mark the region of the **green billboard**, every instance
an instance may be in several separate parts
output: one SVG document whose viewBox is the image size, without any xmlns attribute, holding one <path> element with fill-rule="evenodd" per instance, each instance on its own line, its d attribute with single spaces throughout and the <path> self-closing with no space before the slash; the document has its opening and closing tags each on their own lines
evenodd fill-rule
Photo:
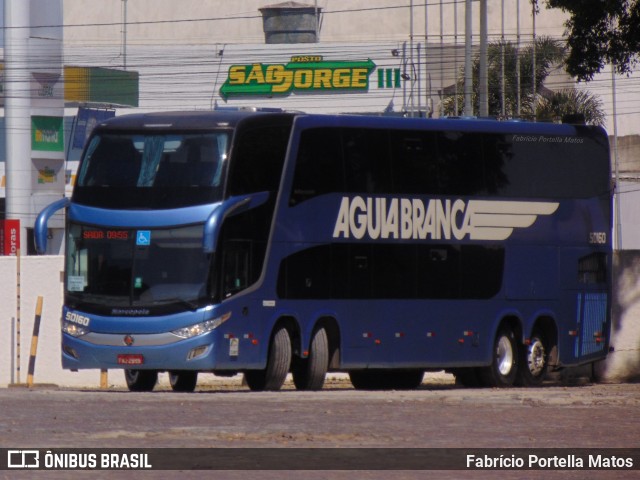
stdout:
<svg viewBox="0 0 640 480">
<path fill-rule="evenodd" d="M 220 89 L 220 95 L 225 100 L 232 96 L 284 96 L 296 93 L 366 92 L 369 88 L 369 76 L 376 67 L 375 63 L 370 59 L 363 61 L 326 61 L 320 56 L 294 56 L 287 64 L 266 64 L 260 63 L 232 65 L 229 69 L 227 79 Z"/>
</svg>

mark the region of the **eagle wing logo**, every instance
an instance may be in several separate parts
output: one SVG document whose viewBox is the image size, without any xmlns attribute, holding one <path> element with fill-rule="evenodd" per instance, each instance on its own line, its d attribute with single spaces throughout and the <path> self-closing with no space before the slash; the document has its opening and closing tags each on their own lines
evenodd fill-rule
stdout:
<svg viewBox="0 0 640 480">
<path fill-rule="evenodd" d="M 558 209 L 559 203 L 553 202 L 494 201 L 472 200 L 468 203 L 467 212 L 469 219 L 468 231 L 470 240 L 487 240 L 500 241 L 509 238 L 515 228 L 528 228 L 535 222 L 540 215 L 551 215 Z"/>
</svg>

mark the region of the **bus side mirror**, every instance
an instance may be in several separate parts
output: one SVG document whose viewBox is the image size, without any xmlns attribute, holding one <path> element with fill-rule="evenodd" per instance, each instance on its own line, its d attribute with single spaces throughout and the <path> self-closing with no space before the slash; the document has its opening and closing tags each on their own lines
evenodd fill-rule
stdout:
<svg viewBox="0 0 640 480">
<path fill-rule="evenodd" d="M 46 253 L 48 227 L 47 227 L 49 219 L 59 210 L 67 207 L 70 203 L 70 199 L 65 197 L 49 205 L 42 210 L 37 217 L 34 227 L 34 239 L 37 253 L 42 254 Z"/>
<path fill-rule="evenodd" d="M 222 224 L 226 218 L 257 207 L 265 203 L 269 196 L 269 192 L 260 192 L 253 194 L 230 197 L 215 208 L 209 216 L 204 226 L 203 243 L 203 249 L 205 253 L 212 253 L 216 252 L 219 233 Z"/>
</svg>

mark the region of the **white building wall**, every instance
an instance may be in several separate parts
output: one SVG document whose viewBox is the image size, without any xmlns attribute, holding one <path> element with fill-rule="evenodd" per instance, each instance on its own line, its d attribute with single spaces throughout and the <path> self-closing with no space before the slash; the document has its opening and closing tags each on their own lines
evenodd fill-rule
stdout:
<svg viewBox="0 0 640 480">
<path fill-rule="evenodd" d="M 621 182 L 620 187 L 620 208 L 621 230 L 621 245 L 623 250 L 640 250 L 640 210 L 637 205 L 640 205 L 640 183 L 634 182 Z"/>
<path fill-rule="evenodd" d="M 181 106 L 189 108 L 209 108 L 216 80 L 224 80 L 232 51 L 236 60 L 248 62 L 263 57 L 264 37 L 259 7 L 281 3 L 277 0 L 185 0 L 178 2 L 171 0 L 108 0 L 97 2 L 86 0 L 64 0 L 66 64 L 97 65 L 120 68 L 124 65 L 141 71 L 141 106 L 172 109 Z M 319 45 L 313 47 L 309 44 L 288 45 L 295 52 L 330 50 L 336 55 L 349 44 L 364 44 L 374 51 L 377 45 L 401 47 L 405 42 L 431 46 L 436 60 L 427 59 L 423 81 L 435 91 L 443 84 L 450 85 L 455 75 L 453 51 L 457 51 L 457 68 L 464 63 L 464 0 L 413 2 L 394 0 L 317 0 L 317 4 L 322 10 Z M 534 35 L 532 11 L 529 0 L 488 0 L 489 41 L 507 40 L 516 43 L 519 32 L 521 45 L 530 43 Z M 640 76 L 618 77 L 617 94 L 618 133 L 621 137 L 640 134 L 640 97 L 637 86 Z M 566 16 L 560 9 L 548 9 L 542 4 L 535 19 L 535 35 L 562 38 Z M 600 96 L 607 115 L 607 132 L 613 133 L 613 108 L 610 73 L 605 71 L 591 81 L 577 86 Z M 554 75 L 547 82 L 548 87 L 555 90 L 576 85 L 563 75 Z M 477 2 L 473 2 L 474 45 L 478 45 L 479 19 Z M 438 50 L 442 44 L 449 46 L 441 64 Z M 291 98 L 287 108 L 299 108 L 300 102 Z M 208 90 L 209 96 L 198 93 L 200 89 Z M 314 6 L 315 0 L 301 0 Z M 273 52 L 278 46 L 268 46 Z M 225 51 L 223 58 L 216 54 Z"/>
<path fill-rule="evenodd" d="M 17 320 L 18 316 L 17 309 L 18 290 L 17 285 L 17 257 L 0 257 L 0 276 L 3 280 L 3 290 L 0 303 L 0 386 L 27 382 L 28 368 L 38 295 L 43 297 L 43 305 L 34 373 L 35 384 L 50 383 L 67 386 L 99 386 L 99 371 L 85 371 L 80 374 L 62 370 L 60 356 L 60 320 L 62 305 L 63 256 L 33 256 L 20 258 L 20 361 L 17 360 Z M 20 378 L 18 379 L 18 362 L 20 369 Z"/>
<path fill-rule="evenodd" d="M 65 41 L 69 45 L 77 44 L 116 45 L 121 44 L 125 3 L 127 22 L 127 40 L 132 45 L 147 45 L 259 43 L 264 41 L 260 8 L 284 2 L 277 0 L 171 0 L 104 0 L 100 2 L 89 0 L 65 0 L 64 5 Z M 408 41 L 413 18 L 414 35 L 424 37 L 426 28 L 427 35 L 439 37 L 441 24 L 444 35 L 452 39 L 455 32 L 456 17 L 461 40 L 464 36 L 464 0 L 431 1 L 385 0 L 297 0 L 301 3 L 312 6 L 317 3 L 322 12 L 320 38 L 322 42 Z M 519 4 L 521 35 L 531 37 L 533 29 L 530 1 L 526 0 L 510 0 L 504 2 L 505 34 L 509 39 L 515 39 L 517 28 L 516 18 Z M 542 7 L 536 17 L 536 34 L 558 36 L 562 34 L 565 15 L 559 10 L 550 10 Z M 491 39 L 499 39 L 502 32 L 502 0 L 488 0 L 488 26 Z M 478 2 L 473 1 L 475 34 L 479 30 Z"/>
<path fill-rule="evenodd" d="M 34 374 L 34 385 L 51 384 L 63 387 L 100 388 L 100 370 L 84 370 L 73 372 L 62 369 L 60 357 L 60 320 L 62 305 L 62 285 L 63 256 L 34 256 L 20 258 L 21 311 L 20 334 L 20 383 L 25 384 L 27 379 L 33 328 L 35 319 L 37 296 L 43 296 L 43 305 Z M 612 340 L 615 350 L 600 369 L 602 380 L 612 382 L 640 379 L 640 351 L 637 346 L 640 335 L 640 285 L 638 281 L 640 269 L 640 252 L 626 252 L 623 256 L 617 257 L 616 276 L 614 280 L 615 294 Z M 18 383 L 16 335 L 17 301 L 17 257 L 0 257 L 0 276 L 3 280 L 3 292 L 0 298 L 0 388 Z M 108 383 L 109 387 L 126 388 L 122 370 L 109 370 Z M 216 377 L 210 374 L 200 374 L 199 386 L 216 383 Z M 163 374 L 160 378 L 161 385 L 167 389 L 168 377 Z"/>
</svg>

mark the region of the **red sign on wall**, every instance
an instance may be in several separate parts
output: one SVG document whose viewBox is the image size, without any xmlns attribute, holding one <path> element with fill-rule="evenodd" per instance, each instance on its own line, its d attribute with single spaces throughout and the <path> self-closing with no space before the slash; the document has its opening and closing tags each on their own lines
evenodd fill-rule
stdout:
<svg viewBox="0 0 640 480">
<path fill-rule="evenodd" d="M 16 255 L 20 247 L 20 220 L 0 220 L 0 251 L 2 255 Z"/>
</svg>

